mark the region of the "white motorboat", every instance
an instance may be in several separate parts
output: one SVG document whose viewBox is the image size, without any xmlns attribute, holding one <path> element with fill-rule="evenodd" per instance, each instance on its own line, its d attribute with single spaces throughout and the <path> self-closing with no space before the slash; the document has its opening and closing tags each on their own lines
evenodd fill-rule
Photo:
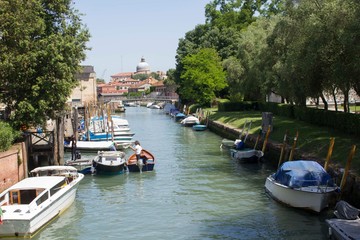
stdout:
<svg viewBox="0 0 360 240">
<path fill-rule="evenodd" d="M 126 162 L 125 157 L 125 153 L 120 151 L 99 151 L 97 155 L 93 160 L 93 166 L 95 167 L 97 175 L 98 174 L 118 174 L 123 172 L 125 165 Z"/>
<path fill-rule="evenodd" d="M 95 133 L 102 132 L 110 132 L 114 131 L 115 135 L 117 133 L 125 133 L 130 132 L 130 127 L 129 122 L 125 119 L 121 117 L 115 115 L 111 115 L 111 118 L 113 122 L 113 126 L 107 124 L 108 119 L 107 118 L 97 117 L 93 117 L 90 122 L 89 124 L 89 128 L 88 130 Z"/>
<path fill-rule="evenodd" d="M 161 109 L 161 106 L 157 105 L 158 104 L 154 104 L 152 105 L 147 108 L 154 109 Z"/>
<path fill-rule="evenodd" d="M 15 184 L 0 194 L 0 205 L 2 212 L 0 230 L 0 237 L 32 237 L 39 230 L 51 220 L 59 215 L 69 207 L 74 202 L 78 185 L 80 181 L 84 178 L 83 174 L 77 172 L 75 168 L 67 166 L 48 166 L 34 169 L 31 173 L 32 177 L 27 178 Z"/>
<path fill-rule="evenodd" d="M 220 146 L 220 149 L 229 149 L 234 148 L 236 147 L 235 142 L 234 140 L 227 139 L 223 139 Z"/>
<path fill-rule="evenodd" d="M 191 126 L 195 125 L 200 124 L 200 120 L 197 117 L 193 116 L 189 116 L 185 118 L 180 121 L 180 123 L 184 126 Z"/>
<path fill-rule="evenodd" d="M 92 159 L 77 159 L 73 160 L 66 160 L 64 164 L 66 166 L 71 166 L 76 168 L 79 173 L 86 174 L 91 174 L 95 173 L 95 167 L 94 169 L 92 162 L 93 164 Z"/>
<path fill-rule="evenodd" d="M 293 207 L 307 209 L 316 212 L 320 212 L 328 206 L 329 196 L 337 191 L 338 187 L 333 182 L 330 176 L 321 165 L 314 161 L 298 160 L 296 161 L 291 161 L 283 163 L 277 172 L 267 177 L 265 184 L 265 190 L 271 197 L 280 202 Z"/>
<path fill-rule="evenodd" d="M 235 149 L 230 149 L 230 153 L 232 158 L 240 161 L 241 162 L 258 162 L 264 155 L 264 153 L 260 150 L 258 150 L 250 148 L 244 148 L 239 150 Z"/>
<path fill-rule="evenodd" d="M 115 148 L 119 150 L 125 149 L 132 145 L 133 145 L 134 141 L 132 140 L 115 140 L 114 142 L 110 141 L 77 141 L 76 144 L 76 150 L 79 150 L 92 152 L 112 150 L 114 149 L 114 143 L 115 141 L 116 145 Z M 69 142 L 65 142 L 64 145 L 65 150 L 70 150 L 74 147 L 71 141 Z"/>
</svg>

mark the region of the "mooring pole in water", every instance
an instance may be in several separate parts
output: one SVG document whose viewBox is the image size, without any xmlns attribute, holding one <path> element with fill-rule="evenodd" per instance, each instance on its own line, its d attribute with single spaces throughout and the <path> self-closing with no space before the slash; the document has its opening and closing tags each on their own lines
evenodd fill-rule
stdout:
<svg viewBox="0 0 360 240">
<path fill-rule="evenodd" d="M 265 153 L 265 151 L 268 140 L 271 129 L 271 125 L 268 125 L 267 133 L 266 134 L 262 149 L 262 152 Z"/>
<path fill-rule="evenodd" d="M 347 163 L 344 171 L 340 186 L 341 191 L 345 185 L 347 176 L 348 176 L 348 174 L 351 164 L 353 158 L 355 154 L 356 149 L 356 145 L 353 145 L 348 157 Z"/>
<path fill-rule="evenodd" d="M 298 132 L 297 130 L 295 138 L 294 139 L 294 140 L 290 154 L 289 159 L 289 161 L 292 161 L 293 160 L 295 148 L 297 143 L 298 136 Z"/>
<path fill-rule="evenodd" d="M 279 159 L 278 168 L 279 168 L 282 163 L 284 156 L 286 146 L 287 140 L 288 130 L 286 130 L 286 132 L 284 136 L 283 143 L 281 147 L 281 151 Z"/>
<path fill-rule="evenodd" d="M 245 122 L 241 131 L 240 136 L 239 134 L 239 139 L 240 141 L 242 137 L 246 127 L 247 127 L 248 120 L 245 120 Z"/>
<path fill-rule="evenodd" d="M 73 127 L 73 133 L 71 141 L 72 141 L 72 158 L 70 159 L 75 160 L 76 158 L 75 154 L 76 152 L 77 147 L 78 131 L 78 107 L 76 106 L 74 107 L 72 127 Z"/>
<path fill-rule="evenodd" d="M 324 167 L 324 168 L 326 172 L 330 161 L 330 159 L 332 155 L 334 145 L 335 139 L 333 136 L 331 139 L 330 137 L 330 143 L 326 159 Z"/>
<path fill-rule="evenodd" d="M 259 133 L 256 139 L 256 141 L 254 147 L 254 149 L 256 149 L 262 133 L 262 131 L 260 128 Z"/>
</svg>

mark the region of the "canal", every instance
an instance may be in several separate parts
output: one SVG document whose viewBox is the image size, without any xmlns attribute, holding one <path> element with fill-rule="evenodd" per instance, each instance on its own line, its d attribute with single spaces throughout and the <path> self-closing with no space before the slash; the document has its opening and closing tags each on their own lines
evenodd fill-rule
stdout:
<svg viewBox="0 0 360 240">
<path fill-rule="evenodd" d="M 265 194 L 264 185 L 266 177 L 275 170 L 267 164 L 241 164 L 231 159 L 229 153 L 219 149 L 222 138 L 209 131 L 196 132 L 175 122 L 161 110 L 142 107 L 128 107 L 122 116 L 128 120 L 132 131 L 135 133 L 134 139 L 139 140 L 142 146 L 153 153 L 157 160 L 154 172 L 134 173 L 126 173 L 114 176 L 87 176 L 80 184 L 74 204 L 34 237 L 34 239 L 128 239 L 145 239 L 149 240 L 170 239 L 314 239 L 327 239 L 327 227 L 324 220 L 332 216 L 330 210 L 318 215 L 300 210 L 291 209 L 276 202 Z M 125 151 L 127 156 L 133 152 L 129 149 Z M 92 155 L 82 153 L 84 159 Z"/>
</svg>

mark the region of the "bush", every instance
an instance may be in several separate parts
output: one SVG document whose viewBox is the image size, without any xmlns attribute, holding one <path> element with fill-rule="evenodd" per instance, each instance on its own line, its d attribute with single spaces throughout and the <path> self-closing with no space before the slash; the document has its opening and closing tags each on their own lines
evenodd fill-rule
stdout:
<svg viewBox="0 0 360 240">
<path fill-rule="evenodd" d="M 223 111 L 243 111 L 254 110 L 258 110 L 258 103 L 256 102 L 242 101 L 244 102 L 225 102 L 219 103 L 218 107 L 218 111 L 222 112 Z"/>
<path fill-rule="evenodd" d="M 18 135 L 11 127 L 8 123 L 0 121 L 0 133 L 1 131 L 0 138 L 0 152 L 3 152 L 8 150 L 12 145 L 14 141 L 17 137 Z"/>
</svg>

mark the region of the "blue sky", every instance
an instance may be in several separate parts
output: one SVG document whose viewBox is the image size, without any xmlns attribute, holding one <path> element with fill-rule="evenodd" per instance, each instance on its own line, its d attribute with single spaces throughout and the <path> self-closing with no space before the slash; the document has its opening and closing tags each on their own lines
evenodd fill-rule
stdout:
<svg viewBox="0 0 360 240">
<path fill-rule="evenodd" d="M 150 67 L 152 71 L 166 71 L 171 68 L 175 68 L 175 57 L 179 39 L 184 37 L 186 32 L 194 29 L 196 25 L 205 23 L 205 5 L 212 0 L 75 0 L 74 8 L 78 10 L 82 15 L 82 22 L 86 25 L 90 32 L 91 38 L 87 46 L 93 49 L 87 52 L 87 59 L 81 64 L 94 66 L 98 78 L 104 78 L 107 83 L 110 79 L 110 76 L 120 72 L 135 72 L 137 65 L 143 56 Z"/>
</svg>

